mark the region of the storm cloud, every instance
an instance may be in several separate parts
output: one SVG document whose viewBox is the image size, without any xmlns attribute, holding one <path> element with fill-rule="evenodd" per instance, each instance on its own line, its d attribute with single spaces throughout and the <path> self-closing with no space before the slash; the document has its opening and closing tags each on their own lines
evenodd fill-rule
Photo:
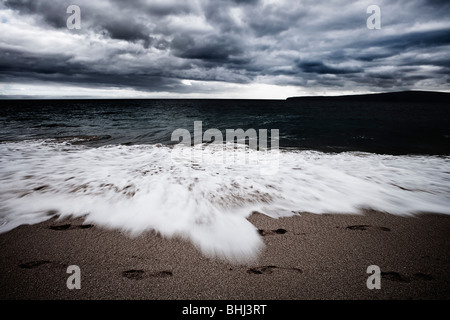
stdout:
<svg viewBox="0 0 450 320">
<path fill-rule="evenodd" d="M 127 2 L 116 0 L 58 0 L 0 0 L 0 96 L 9 97 L 20 93 L 18 88 L 39 88 L 27 90 L 21 95 L 42 96 L 42 87 L 65 86 L 76 93 L 78 88 L 101 90 L 100 96 L 110 90 L 129 90 L 149 95 L 165 93 L 174 97 L 261 97 L 258 92 L 264 91 L 266 97 L 283 98 L 282 94 L 329 94 L 409 90 L 413 89 L 449 91 L 450 76 L 450 4 L 446 1 L 349 1 L 282 1 L 260 0 L 245 1 L 205 0 L 187 1 L 165 0 Z M 365 22 L 370 15 L 365 9 L 374 3 L 381 8 L 381 29 L 368 29 Z M 81 10 L 81 29 L 67 29 L 66 22 L 70 14 L 66 13 L 68 5 L 78 5 Z"/>
</svg>

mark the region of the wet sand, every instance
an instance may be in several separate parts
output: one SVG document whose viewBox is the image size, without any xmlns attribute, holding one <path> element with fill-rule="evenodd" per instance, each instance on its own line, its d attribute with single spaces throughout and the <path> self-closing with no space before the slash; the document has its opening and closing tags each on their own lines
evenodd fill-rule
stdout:
<svg viewBox="0 0 450 320">
<path fill-rule="evenodd" d="M 237 265 L 205 257 L 188 241 L 176 238 L 166 239 L 151 231 L 133 238 L 120 231 L 84 224 L 82 219 L 52 219 L 36 225 L 24 225 L 0 235 L 0 299 L 73 299 L 170 300 L 307 300 L 311 299 L 334 300 L 446 299 L 450 299 L 450 215 L 424 214 L 412 217 L 403 217 L 367 210 L 363 215 L 318 215 L 305 213 L 295 217 L 275 219 L 259 214 L 253 214 L 248 218 L 259 230 L 266 246 L 256 262 L 246 265 Z M 378 265 L 381 271 L 381 289 L 368 289 L 366 283 L 368 276 L 367 267 L 371 265 Z M 69 265 L 79 265 L 81 273 L 81 289 L 68 289 L 66 283 L 70 275 L 66 272 Z"/>
</svg>

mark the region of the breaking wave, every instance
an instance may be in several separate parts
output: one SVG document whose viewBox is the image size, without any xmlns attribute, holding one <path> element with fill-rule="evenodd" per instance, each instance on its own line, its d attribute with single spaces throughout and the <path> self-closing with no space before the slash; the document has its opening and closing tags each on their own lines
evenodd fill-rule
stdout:
<svg viewBox="0 0 450 320">
<path fill-rule="evenodd" d="M 357 213 L 366 208 L 402 215 L 409 215 L 420 212 L 432 212 L 450 214 L 450 156 L 397 156 L 356 152 L 330 153 L 302 150 L 284 150 L 276 154 L 276 162 L 271 162 L 273 172 L 262 172 L 264 152 L 241 147 L 212 148 L 205 145 L 181 149 L 160 145 L 111 145 L 94 148 L 72 143 L 70 139 L 11 142 L 0 144 L 0 232 L 5 232 L 23 224 L 38 223 L 56 215 L 84 217 L 87 222 L 129 232 L 132 236 L 152 229 L 166 237 L 178 236 L 188 239 L 206 255 L 239 262 L 250 260 L 256 257 L 263 245 L 257 230 L 246 218 L 256 211 L 274 218 L 296 215 L 302 212 L 321 213 Z M 238 156 L 253 158 L 257 161 L 235 162 Z"/>
</svg>

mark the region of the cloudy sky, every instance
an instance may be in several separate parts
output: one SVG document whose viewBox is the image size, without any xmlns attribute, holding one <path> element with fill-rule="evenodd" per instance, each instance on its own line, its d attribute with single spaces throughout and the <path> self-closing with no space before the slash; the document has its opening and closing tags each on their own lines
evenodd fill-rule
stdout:
<svg viewBox="0 0 450 320">
<path fill-rule="evenodd" d="M 450 1 L 424 0 L 387 1 L 377 0 L 362 1 L 280 0 L 194 0 L 190 1 L 162 0 L 138 0 L 134 1 L 104 0 L 0 0 L 0 97 L 89 97 L 184 98 L 264 98 L 283 99 L 289 96 L 304 95 L 328 95 L 407 90 L 425 90 L 450 91 Z M 66 21 L 72 15 L 66 12 L 68 5 L 78 5 L 81 10 L 81 29 L 68 29 Z M 381 10 L 381 29 L 368 29 L 366 22 L 371 14 L 366 12 L 367 7 L 376 4 Z"/>
</svg>

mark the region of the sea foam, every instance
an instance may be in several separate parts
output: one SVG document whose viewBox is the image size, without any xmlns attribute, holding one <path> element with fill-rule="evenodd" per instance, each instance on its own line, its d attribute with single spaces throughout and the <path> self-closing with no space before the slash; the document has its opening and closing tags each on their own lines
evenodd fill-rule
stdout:
<svg viewBox="0 0 450 320">
<path fill-rule="evenodd" d="M 450 213 L 450 156 L 396 156 L 356 152 L 324 153 L 315 151 L 283 150 L 278 153 L 276 174 L 262 175 L 259 163 L 232 163 L 224 161 L 224 154 L 245 155 L 258 155 L 262 152 L 243 147 L 218 149 L 197 145 L 198 157 L 174 157 L 174 148 L 160 145 L 113 145 L 94 148 L 58 141 L 42 140 L 0 143 L 0 232 L 5 232 L 23 224 L 34 224 L 48 219 L 53 215 L 84 217 L 87 223 L 122 230 L 134 235 L 151 230 L 167 237 L 179 236 L 188 239 L 205 255 L 235 262 L 245 262 L 256 258 L 263 246 L 262 240 L 256 229 L 246 218 L 256 211 L 274 218 L 296 215 L 301 212 L 322 213 L 359 213 L 364 207 L 400 215 L 410 215 L 420 212 Z M 189 155 L 196 147 L 185 147 L 184 152 Z"/>
</svg>

